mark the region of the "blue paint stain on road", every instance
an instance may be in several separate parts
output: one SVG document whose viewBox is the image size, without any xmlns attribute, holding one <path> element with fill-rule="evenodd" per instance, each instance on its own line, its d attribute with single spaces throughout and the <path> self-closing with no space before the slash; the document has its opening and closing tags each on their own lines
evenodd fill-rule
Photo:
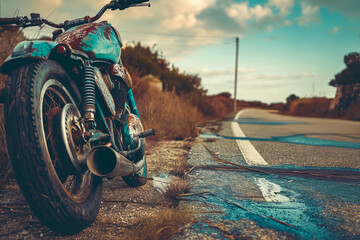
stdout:
<svg viewBox="0 0 360 240">
<path fill-rule="evenodd" d="M 360 149 L 360 143 L 352 142 L 348 142 L 331 140 L 318 138 L 307 137 L 306 135 L 302 134 L 296 134 L 298 135 L 286 136 L 270 137 L 273 139 L 277 142 L 289 143 L 307 145 L 315 146 L 332 147 L 338 147 L 347 148 Z"/>
<path fill-rule="evenodd" d="M 271 121 L 266 119 L 256 118 L 241 118 L 236 121 L 237 122 L 240 124 L 246 124 L 263 125 L 305 125 L 310 124 L 306 122 L 290 121 Z"/>
<path fill-rule="evenodd" d="M 314 178 L 306 178 L 295 176 L 287 176 L 287 179 L 280 178 L 278 175 L 268 175 L 260 173 L 246 172 L 241 172 L 241 176 L 245 177 L 246 181 L 250 182 L 260 178 L 277 185 L 281 186 L 281 190 L 275 194 L 284 195 L 288 200 L 278 202 L 276 201 L 254 200 L 243 198 L 247 194 L 246 189 L 237 192 L 233 191 L 234 185 L 243 184 L 243 182 L 232 181 L 237 179 L 240 173 L 235 171 L 220 171 L 200 169 L 196 169 L 190 176 L 195 184 L 193 192 L 200 192 L 207 191 L 215 194 L 206 195 L 206 199 L 196 196 L 191 197 L 192 200 L 205 202 L 214 206 L 224 211 L 224 214 L 218 215 L 209 215 L 208 217 L 216 220 L 216 222 L 237 222 L 242 219 L 255 221 L 260 227 L 264 228 L 273 229 L 285 233 L 293 239 L 358 239 L 359 236 L 351 235 L 347 232 L 341 229 L 344 219 L 338 216 L 336 210 L 333 214 L 329 213 L 329 205 L 340 206 L 345 203 L 354 204 L 360 204 L 360 199 L 358 195 L 360 191 L 360 180 L 353 182 L 319 181 Z M 277 170 L 294 171 L 294 166 L 279 166 Z M 277 219 L 293 226 L 294 228 L 280 223 L 266 216 Z M 241 234 L 242 229 L 233 229 L 233 235 Z M 297 170 L 312 170 L 309 168 L 297 167 Z M 344 169 L 332 169 L 335 171 L 345 171 Z M 349 171 L 355 171 L 359 176 L 359 171 L 349 169 Z M 205 227 L 204 233 L 209 230 Z M 329 167 L 323 170 L 330 170 Z M 222 181 L 227 178 L 229 181 Z M 263 166 L 263 171 L 267 168 Z M 236 204 L 244 208 L 239 208 Z"/>
<path fill-rule="evenodd" d="M 256 141 L 275 142 L 295 144 L 315 146 L 328 147 L 350 148 L 353 149 L 360 149 L 360 143 L 356 142 L 351 142 L 339 141 L 317 138 L 307 137 L 306 134 L 299 134 L 287 136 L 272 136 L 269 138 L 262 138 L 242 137 L 238 137 L 226 136 L 210 133 L 206 134 L 200 134 L 200 137 L 205 138 L 217 138 L 222 139 L 239 140 Z"/>
</svg>

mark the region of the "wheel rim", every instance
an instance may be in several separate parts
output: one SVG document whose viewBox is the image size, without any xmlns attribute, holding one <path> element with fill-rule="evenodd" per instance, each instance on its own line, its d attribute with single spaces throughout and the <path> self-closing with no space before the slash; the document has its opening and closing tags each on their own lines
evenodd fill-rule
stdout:
<svg viewBox="0 0 360 240">
<path fill-rule="evenodd" d="M 45 83 L 41 90 L 40 99 L 41 129 L 43 132 L 43 141 L 45 144 L 47 154 L 53 169 L 56 173 L 60 184 L 68 196 L 74 201 L 78 203 L 81 203 L 85 201 L 91 192 L 91 183 L 94 176 L 88 171 L 82 173 L 78 171 L 74 171 L 75 167 L 61 156 L 63 153 L 60 152 L 64 149 L 59 149 L 59 141 L 62 141 L 61 134 L 57 133 L 58 131 L 56 121 L 56 119 L 60 116 L 63 109 L 66 104 L 70 103 L 76 106 L 76 104 L 72 96 L 62 83 L 54 79 L 48 79 Z"/>
</svg>

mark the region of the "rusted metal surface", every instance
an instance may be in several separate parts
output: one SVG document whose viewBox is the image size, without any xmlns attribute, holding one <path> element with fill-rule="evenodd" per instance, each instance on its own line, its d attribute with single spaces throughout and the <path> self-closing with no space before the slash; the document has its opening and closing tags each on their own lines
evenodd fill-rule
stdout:
<svg viewBox="0 0 360 240">
<path fill-rule="evenodd" d="M 97 68 L 95 68 L 95 81 L 98 89 L 102 96 L 104 101 L 107 108 L 114 117 L 116 114 L 115 107 L 115 103 L 111 94 L 107 86 L 103 80 L 102 75 L 99 69 Z"/>
<path fill-rule="evenodd" d="M 100 70 L 102 77 L 102 78 L 104 82 L 107 86 L 109 90 L 109 91 L 113 91 L 112 90 L 114 87 L 114 85 L 111 80 L 108 72 L 105 68 L 101 68 Z"/>
<path fill-rule="evenodd" d="M 14 60 L 22 58 L 48 59 L 49 55 L 50 55 L 51 51 L 57 44 L 51 41 L 25 41 L 21 42 L 13 49 L 12 54 L 8 56 L 4 63 L 2 67 L 2 68 L 6 69 L 7 63 L 11 62 Z"/>
<path fill-rule="evenodd" d="M 109 69 L 111 76 L 116 76 L 122 78 L 125 83 L 130 90 L 132 86 L 132 79 L 130 75 L 126 69 L 125 67 L 120 64 L 113 64 L 109 66 Z"/>
<path fill-rule="evenodd" d="M 59 35 L 55 40 L 56 43 L 64 43 L 69 44 L 72 48 L 80 51 L 84 51 L 93 60 L 97 59 L 106 60 L 116 64 L 119 61 L 121 52 L 121 41 L 116 31 L 111 25 L 106 22 L 101 22 L 99 23 L 90 23 L 79 26 L 72 28 L 65 32 Z"/>
</svg>

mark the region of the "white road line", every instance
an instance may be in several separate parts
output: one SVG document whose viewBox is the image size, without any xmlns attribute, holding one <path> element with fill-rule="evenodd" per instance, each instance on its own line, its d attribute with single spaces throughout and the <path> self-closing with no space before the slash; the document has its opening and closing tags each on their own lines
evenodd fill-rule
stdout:
<svg viewBox="0 0 360 240">
<path fill-rule="evenodd" d="M 248 165 L 268 165 L 268 164 L 254 147 L 250 142 L 251 141 L 243 140 L 236 140 L 236 142 L 240 150 L 243 155 L 245 160 Z M 239 118 L 246 110 L 240 110 L 236 115 L 233 122 L 231 123 L 231 127 L 234 137 L 246 137 L 242 130 L 241 129 L 237 121 Z"/>
<path fill-rule="evenodd" d="M 264 198 L 267 202 L 289 202 L 290 200 L 291 199 L 287 197 L 281 194 L 280 194 L 282 190 L 281 186 L 278 185 L 269 181 L 264 178 L 254 178 L 255 183 L 257 184 Z"/>
<path fill-rule="evenodd" d="M 264 198 L 268 202 L 288 202 L 292 200 L 285 196 L 280 194 L 281 192 L 281 187 L 278 185 L 269 181 L 264 178 L 254 178 L 254 182 L 259 188 Z M 243 155 L 245 160 L 248 165 L 268 165 L 268 164 L 254 147 L 249 141 L 241 140 L 235 140 L 238 146 Z M 231 122 L 231 127 L 234 137 L 246 137 L 239 125 L 237 121 L 242 114 L 248 110 L 246 109 L 238 112 L 235 117 L 232 123 Z"/>
</svg>

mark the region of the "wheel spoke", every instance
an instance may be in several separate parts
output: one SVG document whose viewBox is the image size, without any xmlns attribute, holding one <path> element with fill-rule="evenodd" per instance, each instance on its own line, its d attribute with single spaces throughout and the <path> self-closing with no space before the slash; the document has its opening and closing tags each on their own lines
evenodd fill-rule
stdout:
<svg viewBox="0 0 360 240">
<path fill-rule="evenodd" d="M 46 90 L 43 99 L 43 116 L 44 132 L 46 141 L 52 164 L 63 185 L 67 192 L 70 196 L 76 199 L 81 199 L 87 194 L 83 194 L 85 193 L 88 186 L 83 184 L 83 178 L 90 179 L 92 175 L 82 174 L 74 174 L 73 170 L 70 170 L 67 162 L 63 162 L 63 156 L 60 151 L 64 150 L 58 150 L 58 144 L 56 140 L 57 139 L 61 138 L 59 131 L 55 130 L 56 127 L 61 127 L 56 125 L 58 121 L 54 121 L 54 117 L 62 111 L 64 107 L 67 103 L 71 103 L 69 95 L 64 92 L 62 86 L 49 86 Z M 81 155 L 86 154 L 86 150 L 83 146 L 79 146 L 77 153 Z"/>
<path fill-rule="evenodd" d="M 51 130 L 47 136 L 46 139 L 47 141 L 52 134 L 53 132 L 53 129 L 51 129 Z"/>
</svg>

